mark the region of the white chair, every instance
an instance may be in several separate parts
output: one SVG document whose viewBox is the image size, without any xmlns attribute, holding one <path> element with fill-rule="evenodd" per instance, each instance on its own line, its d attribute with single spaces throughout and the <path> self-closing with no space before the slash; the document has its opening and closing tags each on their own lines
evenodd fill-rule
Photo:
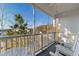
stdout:
<svg viewBox="0 0 79 59">
<path fill-rule="evenodd" d="M 60 45 L 56 45 L 56 52 L 54 53 L 51 51 L 48 53 L 52 56 L 61 56 L 59 55 L 63 56 L 59 53 L 61 53 L 67 56 L 77 56 L 78 54 L 78 52 L 76 52 L 76 49 L 78 41 L 78 37 L 76 37 L 73 43 L 68 43 L 66 44 L 65 42 L 64 46 Z M 77 50 L 78 50 L 78 49 L 77 48 Z"/>
<path fill-rule="evenodd" d="M 52 56 L 64 56 L 62 55 L 68 56 L 72 56 L 73 55 L 73 51 L 68 48 L 65 47 L 61 45 L 56 45 L 56 52 L 54 53 L 51 51 L 48 53 Z"/>
</svg>

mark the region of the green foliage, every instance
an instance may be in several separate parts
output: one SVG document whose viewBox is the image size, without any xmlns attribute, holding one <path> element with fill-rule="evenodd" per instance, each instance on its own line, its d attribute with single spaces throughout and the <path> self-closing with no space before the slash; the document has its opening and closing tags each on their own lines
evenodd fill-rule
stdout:
<svg viewBox="0 0 79 59">
<path fill-rule="evenodd" d="M 24 19 L 23 18 L 20 14 L 16 14 L 15 17 L 15 23 L 12 27 L 11 25 L 12 30 L 9 30 L 7 34 L 10 35 L 12 35 L 15 34 L 13 35 L 17 34 L 15 35 L 20 34 L 26 34 L 27 32 L 27 23 L 24 23 Z"/>
</svg>

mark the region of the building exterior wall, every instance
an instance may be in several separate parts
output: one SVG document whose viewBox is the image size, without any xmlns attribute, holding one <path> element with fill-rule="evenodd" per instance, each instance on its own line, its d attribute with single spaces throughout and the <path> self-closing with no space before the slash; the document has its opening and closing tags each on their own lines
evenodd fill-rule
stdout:
<svg viewBox="0 0 79 59">
<path fill-rule="evenodd" d="M 66 13 L 65 12 L 63 17 L 63 14 L 60 18 L 59 22 L 61 25 L 61 32 L 64 33 L 64 28 L 66 28 L 70 31 L 72 31 L 70 32 L 74 34 L 75 37 L 76 35 L 79 36 L 79 10 L 74 10 L 74 11 Z M 78 51 L 79 53 L 79 47 L 78 49 L 79 45 L 79 43 L 78 41 L 76 46 L 75 44 L 76 48 L 75 53 L 77 55 L 79 55 Z M 78 39 L 78 38 L 77 37 L 77 39 Z"/>
</svg>

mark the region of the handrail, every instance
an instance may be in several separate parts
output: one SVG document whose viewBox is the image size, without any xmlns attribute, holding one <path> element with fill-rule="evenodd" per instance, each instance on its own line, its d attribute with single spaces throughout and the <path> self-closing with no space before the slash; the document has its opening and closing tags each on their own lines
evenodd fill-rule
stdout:
<svg viewBox="0 0 79 59">
<path fill-rule="evenodd" d="M 1 36 L 0 39 L 9 38 L 19 37 L 28 36 L 34 36 L 34 34 L 24 34 L 26 35 L 19 35 L 15 36 L 17 35 L 5 36 Z M 35 34 L 36 35 L 41 35 L 39 34 Z"/>
<path fill-rule="evenodd" d="M 40 35 L 42 35 L 40 34 L 22 34 L 24 35 L 19 35 L 15 36 L 17 35 L 5 36 L 0 36 L 0 39 L 4 39 L 7 38 L 5 39 L 10 38 L 18 37 L 29 36 Z M 47 34 L 55 33 L 57 32 L 50 32 Z M 42 34 L 46 34 L 47 33 L 42 33 Z"/>
</svg>

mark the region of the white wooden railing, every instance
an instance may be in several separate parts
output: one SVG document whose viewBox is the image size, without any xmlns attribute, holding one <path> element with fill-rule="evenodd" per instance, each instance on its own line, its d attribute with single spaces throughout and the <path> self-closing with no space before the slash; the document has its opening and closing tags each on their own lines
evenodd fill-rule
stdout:
<svg viewBox="0 0 79 59">
<path fill-rule="evenodd" d="M 48 47 L 48 46 L 54 42 L 55 35 L 54 37 L 55 32 L 51 32 L 53 33 L 43 34 L 44 33 L 40 34 L 36 34 L 32 35 L 33 34 L 29 35 L 22 35 L 14 36 L 10 36 L 0 37 L 0 53 L 1 53 L 5 52 L 14 48 L 25 48 L 27 51 L 32 52 L 32 55 L 36 55 L 36 54 L 40 52 L 38 51 L 41 51 Z"/>
</svg>

